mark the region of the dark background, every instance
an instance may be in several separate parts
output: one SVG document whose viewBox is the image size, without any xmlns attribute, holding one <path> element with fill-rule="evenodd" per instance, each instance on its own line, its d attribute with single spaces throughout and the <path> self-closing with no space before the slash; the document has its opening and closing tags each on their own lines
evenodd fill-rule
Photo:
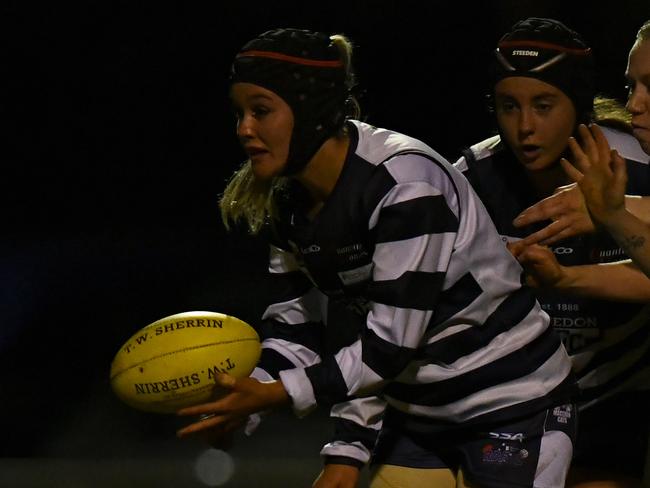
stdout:
<svg viewBox="0 0 650 488">
<path fill-rule="evenodd" d="M 599 64 L 599 90 L 623 100 L 626 54 L 642 21 L 650 18 L 648 0 L 605 2 L 528 1 L 426 2 L 407 1 L 283 2 L 172 2 L 118 1 L 34 2 L 14 0 L 1 4 L 0 54 L 2 139 L 0 275 L 0 413 L 3 441 L 0 445 L 0 486 L 191 486 L 195 486 L 191 465 L 204 446 L 175 440 L 174 431 L 181 424 L 174 418 L 139 413 L 119 403 L 109 390 L 108 372 L 113 354 L 135 330 L 166 315 L 188 310 L 211 310 L 231 314 L 253 323 L 261 312 L 263 291 L 255 288 L 256 277 L 265 271 L 266 249 L 241 233 L 226 233 L 218 217 L 217 200 L 226 179 L 243 159 L 234 136 L 234 121 L 226 94 L 230 60 L 243 43 L 266 29 L 288 26 L 346 33 L 356 45 L 355 64 L 362 90 L 360 99 L 366 121 L 420 138 L 453 161 L 461 149 L 490 135 L 493 123 L 484 106 L 487 60 L 499 37 L 517 20 L 533 15 L 555 17 L 581 33 L 594 50 Z M 233 452 L 235 475 L 227 486 L 277 485 L 306 483 L 319 467 L 318 449 L 329 433 L 322 414 L 298 422 L 281 413 L 251 439 L 240 439 Z"/>
</svg>

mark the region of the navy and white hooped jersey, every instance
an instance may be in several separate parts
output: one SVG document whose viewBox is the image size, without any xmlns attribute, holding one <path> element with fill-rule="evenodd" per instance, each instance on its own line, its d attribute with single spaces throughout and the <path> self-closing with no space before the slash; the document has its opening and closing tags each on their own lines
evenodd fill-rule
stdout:
<svg viewBox="0 0 650 488">
<path fill-rule="evenodd" d="M 574 387 L 568 356 L 531 290 L 520 283 L 521 267 L 506 249 L 480 201 L 464 177 L 431 148 L 407 136 L 354 121 L 349 124 L 350 148 L 337 184 L 317 216 L 310 221 L 299 211 L 299 194 L 279 203 L 280 214 L 275 231 L 278 240 L 271 246 L 270 273 L 275 279 L 275 302 L 266 309 L 261 328 L 263 351 L 259 369 L 254 373 L 257 378 L 280 377 L 299 416 L 308 413 L 316 404 L 332 406 L 332 415 L 340 420 L 335 439 L 321 451 L 326 455 L 340 455 L 366 462 L 385 407 L 404 418 L 404 429 L 438 432 L 468 425 L 528 415 L 567 400 Z"/>
<path fill-rule="evenodd" d="M 580 388 L 579 406 L 585 408 L 619 391 L 650 388 L 650 306 L 573 296 L 552 291 L 538 291 L 538 298 L 543 308 L 551 317 L 551 324 L 560 334 L 571 357 Z M 472 154 L 469 164 L 464 155 L 454 164 L 468 179 L 484 203 L 504 241 L 516 241 L 544 227 L 546 222 L 524 228 L 514 228 L 512 220 L 522 211 L 539 200 L 515 157 L 500 140 L 498 135 L 470 147 Z M 550 246 L 560 264 L 567 266 L 613 262 L 627 259 L 626 254 L 611 237 L 603 233 L 569 238 Z M 627 161 L 628 177 L 627 194 L 650 195 L 650 172 L 648 166 L 649 156 L 645 154 L 632 136 L 603 126 L 603 131 L 609 142 Z"/>
</svg>

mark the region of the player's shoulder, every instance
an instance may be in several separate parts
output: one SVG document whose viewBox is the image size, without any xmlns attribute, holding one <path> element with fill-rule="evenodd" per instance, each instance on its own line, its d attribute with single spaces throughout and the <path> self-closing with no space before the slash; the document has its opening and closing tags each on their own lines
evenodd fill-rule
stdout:
<svg viewBox="0 0 650 488">
<path fill-rule="evenodd" d="M 629 161 L 633 161 L 645 164 L 650 163 L 650 155 L 646 154 L 641 147 L 638 141 L 633 135 L 611 127 L 603 126 L 599 126 L 607 139 L 611 148 L 616 150 L 620 155 Z"/>
<path fill-rule="evenodd" d="M 366 123 L 352 120 L 351 123 L 356 129 L 358 137 L 354 151 L 356 155 L 372 165 L 378 166 L 395 157 L 419 156 L 440 161 L 445 161 L 444 157 L 442 156 L 432 148 L 420 140 L 395 131 L 376 127 Z"/>
<path fill-rule="evenodd" d="M 467 157 L 469 152 L 471 156 L 476 162 L 488 160 L 501 151 L 503 147 L 500 135 L 495 135 L 470 146 L 454 164 L 454 165 L 459 171 L 463 172 L 467 171 L 468 167 Z"/>
</svg>

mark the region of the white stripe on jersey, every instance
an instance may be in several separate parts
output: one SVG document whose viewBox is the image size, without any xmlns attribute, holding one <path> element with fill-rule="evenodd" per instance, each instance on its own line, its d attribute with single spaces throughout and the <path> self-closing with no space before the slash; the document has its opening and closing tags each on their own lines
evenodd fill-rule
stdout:
<svg viewBox="0 0 650 488">
<path fill-rule="evenodd" d="M 286 341 L 278 338 L 268 338 L 263 343 L 262 348 L 274 350 L 289 360 L 296 367 L 306 367 L 320 362 L 321 360 L 320 356 L 310 349 L 304 346 Z"/>
<path fill-rule="evenodd" d="M 274 303 L 267 307 L 262 317 L 263 320 L 271 319 L 288 324 L 301 324 L 307 322 L 316 322 L 321 320 L 321 315 L 315 314 L 320 311 L 319 298 L 315 292 L 315 289 L 312 289 L 304 295 L 298 298 L 284 302 Z"/>
<path fill-rule="evenodd" d="M 434 163 L 428 159 L 418 155 L 409 155 L 408 159 L 397 157 L 387 161 L 385 167 L 393 178 L 395 179 L 399 187 L 417 185 L 417 186 L 428 185 L 431 189 L 431 195 L 444 195 L 447 205 L 454 215 L 459 219 L 459 203 L 456 194 L 456 187 L 451 179 L 448 171 L 445 171 L 441 165 Z M 399 194 L 402 195 L 403 189 L 399 188 Z M 408 197 L 408 191 L 403 195 Z M 390 205 L 390 201 L 385 204 Z"/>
<path fill-rule="evenodd" d="M 440 259 L 441 256 L 451 256 L 454 249 L 455 233 L 443 233 L 423 235 L 403 240 L 376 244 L 374 256 L 375 262 L 373 277 L 374 281 L 392 280 L 398 278 L 408 271 L 439 272 L 445 272 L 448 266 L 448 259 Z"/>
<path fill-rule="evenodd" d="M 343 348 L 335 355 L 336 361 L 343 376 L 348 390 L 348 394 L 358 396 L 371 395 L 386 382 L 385 380 L 370 368 L 361 360 L 362 354 L 362 345 L 361 340 L 357 340 L 351 345 Z"/>
<path fill-rule="evenodd" d="M 382 418 L 386 403 L 385 401 L 375 396 L 362 398 L 354 399 L 347 402 L 335 404 L 331 410 L 331 417 L 343 418 L 375 430 L 380 430 L 382 423 Z"/>
<path fill-rule="evenodd" d="M 427 325 L 432 315 L 432 311 L 425 311 L 389 306 L 377 303 L 374 303 L 368 317 L 367 322 L 368 328 L 384 340 L 394 344 L 415 349 L 422 345 L 424 331 L 418 327 L 397 327 L 396 324 L 405 324 L 410 323 Z"/>
</svg>

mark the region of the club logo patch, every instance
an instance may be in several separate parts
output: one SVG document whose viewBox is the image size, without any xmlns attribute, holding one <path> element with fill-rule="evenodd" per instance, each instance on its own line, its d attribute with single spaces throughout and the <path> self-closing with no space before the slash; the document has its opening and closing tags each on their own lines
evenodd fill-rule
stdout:
<svg viewBox="0 0 650 488">
<path fill-rule="evenodd" d="M 516 466 L 522 465 L 529 455 L 528 450 L 503 442 L 505 443 L 495 444 L 492 443 L 484 445 L 482 449 L 482 462 L 488 464 L 508 464 Z"/>
</svg>

